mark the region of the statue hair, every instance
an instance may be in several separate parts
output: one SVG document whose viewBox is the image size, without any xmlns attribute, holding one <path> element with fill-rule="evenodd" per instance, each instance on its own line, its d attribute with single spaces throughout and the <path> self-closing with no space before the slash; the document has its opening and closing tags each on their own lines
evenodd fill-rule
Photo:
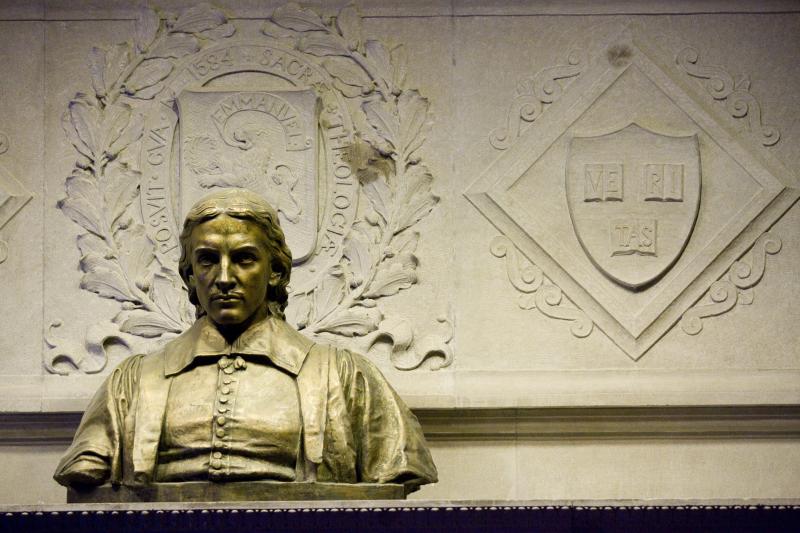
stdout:
<svg viewBox="0 0 800 533">
<path fill-rule="evenodd" d="M 226 189 L 206 196 L 192 206 L 186 217 L 180 237 L 181 255 L 179 263 L 179 272 L 189 292 L 190 302 L 195 305 L 197 318 L 205 314 L 189 281 L 189 277 L 192 273 L 190 238 L 194 228 L 203 223 L 222 215 L 253 222 L 263 230 L 267 248 L 272 260 L 272 271 L 281 274 L 278 283 L 273 286 L 268 284 L 266 300 L 269 313 L 285 320 L 284 310 L 288 302 L 288 286 L 291 274 L 292 256 L 279 222 L 277 212 L 260 195 L 244 189 Z"/>
</svg>

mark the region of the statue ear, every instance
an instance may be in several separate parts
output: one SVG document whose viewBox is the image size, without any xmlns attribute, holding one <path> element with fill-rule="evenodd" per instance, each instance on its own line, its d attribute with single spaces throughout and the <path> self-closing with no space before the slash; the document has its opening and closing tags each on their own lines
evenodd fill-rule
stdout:
<svg viewBox="0 0 800 533">
<path fill-rule="evenodd" d="M 277 286 L 281 279 L 281 273 L 279 272 L 272 271 L 270 274 L 269 280 L 268 282 L 269 286 L 273 287 Z"/>
</svg>

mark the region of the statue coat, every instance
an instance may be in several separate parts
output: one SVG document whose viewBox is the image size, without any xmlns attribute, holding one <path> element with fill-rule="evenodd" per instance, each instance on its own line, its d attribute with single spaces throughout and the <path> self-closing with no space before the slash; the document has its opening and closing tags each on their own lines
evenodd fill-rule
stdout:
<svg viewBox="0 0 800 533">
<path fill-rule="evenodd" d="M 404 483 L 413 489 L 424 483 L 437 482 L 437 474 L 418 421 L 376 368 L 364 358 L 346 350 L 313 343 L 279 318 L 270 316 L 247 342 L 261 348 L 273 362 L 295 375 L 302 417 L 301 455 L 298 459 L 298 481 Z M 159 446 L 171 380 L 191 363 L 199 342 L 213 345 L 226 342 L 209 334 L 210 322 L 203 316 L 188 330 L 156 352 L 129 357 L 115 369 L 94 396 L 83 417 L 72 444 L 58 465 L 54 478 L 63 485 L 108 482 L 133 486 L 154 482 Z M 228 350 L 234 355 L 241 336 Z"/>
</svg>

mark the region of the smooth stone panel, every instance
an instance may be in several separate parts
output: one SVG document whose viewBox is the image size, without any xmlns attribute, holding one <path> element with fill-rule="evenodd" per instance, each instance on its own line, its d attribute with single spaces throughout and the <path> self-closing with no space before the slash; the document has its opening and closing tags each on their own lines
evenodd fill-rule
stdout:
<svg viewBox="0 0 800 533">
<path fill-rule="evenodd" d="M 0 133 L 3 137 L 0 149 L 0 254 L 0 319 L 3 332 L 0 336 L 0 375 L 37 375 L 41 373 L 43 293 L 43 248 L 44 136 L 44 23 L 20 21 L 15 22 L 0 22 L 0 71 L 13 74 L 0 77 Z"/>
</svg>

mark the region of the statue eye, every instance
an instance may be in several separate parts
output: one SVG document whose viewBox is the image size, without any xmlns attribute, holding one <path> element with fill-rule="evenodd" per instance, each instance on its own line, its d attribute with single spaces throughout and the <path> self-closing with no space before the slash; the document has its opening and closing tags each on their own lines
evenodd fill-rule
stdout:
<svg viewBox="0 0 800 533">
<path fill-rule="evenodd" d="M 247 252 L 243 252 L 235 255 L 235 262 L 242 264 L 250 264 L 256 262 L 257 258 L 253 253 Z"/>
<path fill-rule="evenodd" d="M 216 263 L 217 259 L 215 255 L 210 253 L 202 253 L 198 254 L 196 259 L 198 264 L 202 266 L 210 266 Z"/>
</svg>

